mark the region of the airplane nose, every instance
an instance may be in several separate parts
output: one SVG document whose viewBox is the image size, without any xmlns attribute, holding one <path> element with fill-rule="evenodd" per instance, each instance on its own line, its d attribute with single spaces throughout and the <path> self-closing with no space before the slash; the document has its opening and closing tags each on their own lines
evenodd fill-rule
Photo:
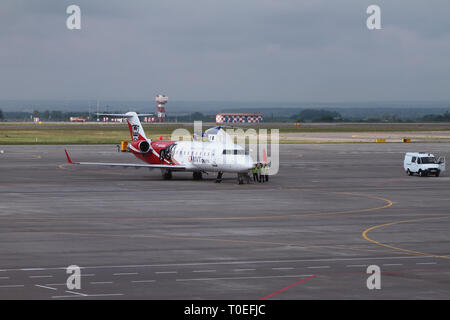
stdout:
<svg viewBox="0 0 450 320">
<path fill-rule="evenodd" d="M 250 170 L 253 169 L 254 163 L 252 158 L 250 157 L 252 156 L 246 156 L 246 170 Z"/>
</svg>

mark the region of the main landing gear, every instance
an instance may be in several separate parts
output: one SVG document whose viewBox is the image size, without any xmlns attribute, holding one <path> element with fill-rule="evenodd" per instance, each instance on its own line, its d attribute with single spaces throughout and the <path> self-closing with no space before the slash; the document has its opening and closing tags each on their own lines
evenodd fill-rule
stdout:
<svg viewBox="0 0 450 320">
<path fill-rule="evenodd" d="M 237 177 L 238 181 L 238 185 L 239 183 L 240 185 L 245 183 L 249 184 L 251 179 L 250 180 L 250 175 L 247 173 L 238 173 Z M 216 178 L 215 182 L 217 183 L 221 183 L 222 181 L 223 172 L 218 172 L 217 178 Z"/>
<path fill-rule="evenodd" d="M 250 182 L 250 177 L 248 173 L 238 173 L 238 184 L 240 185 L 244 184 L 245 181 L 248 185 Z"/>
<path fill-rule="evenodd" d="M 202 178 L 202 172 L 198 171 L 194 171 L 193 174 L 193 179 L 196 180 L 201 180 Z"/>
<path fill-rule="evenodd" d="M 171 180 L 172 178 L 172 171 L 168 170 L 162 170 L 162 176 L 164 180 Z"/>
</svg>

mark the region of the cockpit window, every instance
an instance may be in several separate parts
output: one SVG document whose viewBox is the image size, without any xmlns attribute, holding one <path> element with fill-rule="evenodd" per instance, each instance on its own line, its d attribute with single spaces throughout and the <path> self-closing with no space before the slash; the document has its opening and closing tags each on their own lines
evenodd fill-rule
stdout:
<svg viewBox="0 0 450 320">
<path fill-rule="evenodd" d="M 244 150 L 230 149 L 224 149 L 223 151 L 223 155 L 244 155 L 245 153 L 245 151 Z"/>
</svg>

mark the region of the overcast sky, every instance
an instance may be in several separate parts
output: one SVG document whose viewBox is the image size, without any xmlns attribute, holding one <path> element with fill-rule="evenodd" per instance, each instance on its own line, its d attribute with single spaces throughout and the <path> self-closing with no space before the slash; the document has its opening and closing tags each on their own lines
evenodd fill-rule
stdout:
<svg viewBox="0 0 450 320">
<path fill-rule="evenodd" d="M 174 100 L 323 101 L 450 100 L 450 1 L 446 0 L 326 0 L 75 0 L 71 1 L 59 0 L 0 0 L 0 99 L 91 99 L 152 100 L 157 93 L 164 93 Z M 366 26 L 366 9 L 371 3 L 381 6 L 382 30 L 369 31 Z M 66 7 L 74 3 L 81 7 L 81 30 L 67 30 L 66 25 Z"/>
</svg>

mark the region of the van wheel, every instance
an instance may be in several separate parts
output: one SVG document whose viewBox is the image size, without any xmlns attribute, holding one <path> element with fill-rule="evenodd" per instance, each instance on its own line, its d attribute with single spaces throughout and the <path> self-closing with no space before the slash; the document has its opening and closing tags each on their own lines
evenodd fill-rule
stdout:
<svg viewBox="0 0 450 320">
<path fill-rule="evenodd" d="M 440 171 L 437 171 L 435 175 L 437 177 L 439 177 L 440 173 Z"/>
<path fill-rule="evenodd" d="M 407 170 L 407 174 L 410 176 L 414 175 L 413 174 L 408 168 Z"/>
<path fill-rule="evenodd" d="M 426 173 L 424 171 L 420 170 L 419 169 L 419 173 L 418 171 L 420 177 L 422 177 L 426 176 Z"/>
</svg>

